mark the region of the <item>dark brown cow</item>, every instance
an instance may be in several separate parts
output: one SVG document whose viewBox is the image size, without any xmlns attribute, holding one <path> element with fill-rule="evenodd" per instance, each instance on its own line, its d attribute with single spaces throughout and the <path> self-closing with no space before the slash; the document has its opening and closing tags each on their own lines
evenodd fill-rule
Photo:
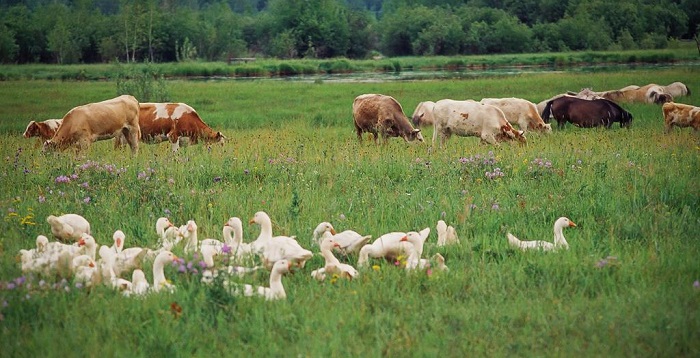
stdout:
<svg viewBox="0 0 700 358">
<path fill-rule="evenodd" d="M 373 134 L 375 144 L 380 133 L 386 144 L 389 137 L 402 137 L 406 142 L 417 140 L 421 142 L 425 141 L 419 129 L 414 128 L 404 113 L 401 106 L 393 97 L 379 94 L 364 94 L 356 97 L 353 103 L 353 117 L 358 139 L 362 142 L 362 134 L 366 132 Z"/>
<path fill-rule="evenodd" d="M 550 113 L 557 121 L 560 129 L 564 128 L 566 122 L 570 122 L 576 126 L 586 128 L 601 126 L 610 128 L 613 122 L 620 122 L 620 127 L 629 127 L 633 118 L 631 114 L 612 101 L 604 99 L 597 99 L 589 100 L 568 96 L 562 96 L 548 102 L 545 108 L 542 116 L 546 122 L 549 122 Z"/>
<path fill-rule="evenodd" d="M 133 153 L 137 154 L 140 134 L 139 121 L 139 103 L 133 96 L 123 95 L 118 97 L 100 102 L 87 104 L 73 108 L 63 118 L 62 123 L 54 137 L 44 143 L 44 150 L 57 149 L 62 150 L 74 145 L 80 150 L 89 148 L 93 142 L 101 140 L 124 136 Z"/>
</svg>

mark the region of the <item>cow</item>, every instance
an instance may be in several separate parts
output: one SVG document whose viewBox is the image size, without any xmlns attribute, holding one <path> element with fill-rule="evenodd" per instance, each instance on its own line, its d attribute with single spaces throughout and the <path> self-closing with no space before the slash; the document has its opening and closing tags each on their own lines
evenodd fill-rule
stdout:
<svg viewBox="0 0 700 358">
<path fill-rule="evenodd" d="M 432 126 L 434 121 L 433 111 L 433 107 L 436 103 L 432 101 L 425 101 L 419 103 L 413 113 L 412 118 L 413 124 L 418 127 L 428 126 Z"/>
<path fill-rule="evenodd" d="M 545 123 L 539 113 L 535 104 L 527 100 L 519 98 L 483 98 L 480 103 L 492 105 L 502 110 L 506 118 L 511 125 L 518 125 L 519 129 L 524 132 L 531 131 L 546 133 L 550 133 L 552 129 L 550 124 Z"/>
<path fill-rule="evenodd" d="M 389 137 L 401 137 L 407 142 L 416 141 L 425 142 L 420 130 L 413 127 L 408 119 L 405 115 L 400 104 L 393 97 L 380 94 L 364 94 L 356 97 L 353 102 L 353 117 L 358 139 L 361 143 L 363 132 L 372 133 L 376 145 L 378 136 L 380 133 L 386 145 Z"/>
<path fill-rule="evenodd" d="M 689 88 L 684 83 L 680 82 L 674 82 L 664 87 L 667 93 L 674 97 L 675 98 L 683 96 L 691 95 L 691 92 Z"/>
<path fill-rule="evenodd" d="M 619 103 L 638 103 L 661 104 L 673 101 L 673 96 L 667 91 L 665 87 L 655 84 L 649 84 L 641 87 L 634 85 L 627 86 L 621 89 L 601 92 L 594 92 L 598 95 L 606 99 Z"/>
<path fill-rule="evenodd" d="M 24 138 L 39 137 L 42 143 L 47 140 L 52 138 L 55 134 L 57 130 L 62 122 L 62 119 L 49 119 L 44 121 L 38 122 L 34 121 L 30 121 L 23 134 Z"/>
<path fill-rule="evenodd" d="M 92 103 L 73 108 L 63 117 L 61 125 L 56 133 L 51 139 L 44 142 L 44 150 L 63 150 L 73 145 L 79 150 L 88 149 L 93 142 L 117 137 L 123 135 L 130 147 L 133 154 L 137 154 L 140 134 L 139 119 L 139 103 L 134 96 L 123 95 L 118 97 L 100 102 Z"/>
<path fill-rule="evenodd" d="M 620 127 L 629 127 L 633 118 L 631 114 L 612 101 L 605 99 L 601 99 L 587 100 L 571 96 L 563 96 L 548 102 L 544 110 L 543 117 L 548 123 L 550 114 L 557 120 L 560 129 L 563 129 L 567 121 L 579 127 L 587 128 L 600 126 L 611 127 L 613 122 L 620 122 Z"/>
<path fill-rule="evenodd" d="M 152 141 L 165 138 L 170 140 L 173 152 L 178 150 L 181 137 L 188 137 L 191 144 L 197 144 L 199 139 L 203 139 L 205 143 L 210 143 L 223 142 L 226 138 L 221 132 L 215 131 L 206 124 L 192 107 L 184 103 L 141 103 L 140 108 L 139 122 L 142 132 L 141 139 L 144 141 Z"/>
<path fill-rule="evenodd" d="M 509 140 L 516 140 L 526 144 L 526 138 L 521 131 L 515 130 L 506 119 L 503 111 L 494 106 L 480 103 L 472 100 L 460 101 L 444 99 L 436 102 L 433 112 L 435 117 L 433 137 L 433 144 L 440 138 L 439 146 L 442 147 L 446 140 L 453 134 L 460 136 L 474 136 L 482 138 L 480 142 L 498 145 L 498 142 Z"/>
<path fill-rule="evenodd" d="M 671 102 L 667 102 L 662 107 L 666 133 L 670 133 L 674 125 L 680 128 L 688 127 L 692 127 L 696 133 L 700 130 L 700 107 L 684 104 Z"/>
</svg>

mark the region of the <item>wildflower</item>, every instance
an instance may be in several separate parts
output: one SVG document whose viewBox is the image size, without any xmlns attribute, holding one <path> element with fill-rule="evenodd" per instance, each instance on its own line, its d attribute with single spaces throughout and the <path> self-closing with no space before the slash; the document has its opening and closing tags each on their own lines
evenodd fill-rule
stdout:
<svg viewBox="0 0 700 358">
<path fill-rule="evenodd" d="M 433 272 L 432 273 L 432 269 L 428 268 L 426 271 L 426 275 L 429 277 L 431 276 Z"/>
<path fill-rule="evenodd" d="M 17 277 L 14 281 L 17 286 L 21 286 L 26 280 L 27 279 L 23 276 Z"/>
<path fill-rule="evenodd" d="M 70 178 L 64 175 L 63 175 L 56 177 L 55 180 L 56 183 L 68 183 L 70 182 Z"/>
<path fill-rule="evenodd" d="M 137 174 L 137 179 L 141 180 L 142 179 L 147 180 L 147 176 L 148 177 L 146 173 L 142 171 Z"/>
<path fill-rule="evenodd" d="M 244 174 L 247 175 L 250 173 L 249 169 L 244 169 Z"/>
<path fill-rule="evenodd" d="M 202 260 L 201 259 L 198 263 L 199 266 L 203 269 L 207 267 L 207 264 Z"/>
<path fill-rule="evenodd" d="M 492 206 L 492 208 L 490 209 L 495 210 L 499 210 L 499 208 L 500 208 L 498 203 L 493 203 Z"/>
<path fill-rule="evenodd" d="M 14 282 L 10 282 L 6 284 L 6 289 L 9 290 L 14 290 L 14 289 L 16 286 Z"/>
<path fill-rule="evenodd" d="M 80 184 L 81 187 L 87 189 L 89 186 L 88 182 L 84 182 Z"/>
<path fill-rule="evenodd" d="M 85 204 L 89 204 L 91 200 L 92 199 L 88 196 L 84 198 L 83 201 Z"/>
<path fill-rule="evenodd" d="M 380 270 L 380 266 L 378 265 L 373 265 L 372 268 L 374 271 L 378 271 Z"/>
<path fill-rule="evenodd" d="M 230 254 L 232 250 L 232 248 L 226 244 L 224 244 L 221 250 L 223 254 Z"/>
<path fill-rule="evenodd" d="M 168 180 L 168 184 L 172 185 L 175 184 L 175 180 L 173 178 L 169 178 Z"/>
<path fill-rule="evenodd" d="M 188 270 L 187 269 L 184 264 L 183 266 L 182 263 L 180 266 L 179 264 L 178 272 L 183 273 L 184 273 Z"/>
<path fill-rule="evenodd" d="M 39 287 L 44 287 L 46 283 L 45 280 L 41 279 L 43 280 L 40 280 L 38 284 L 39 284 Z"/>
<path fill-rule="evenodd" d="M 78 179 L 78 175 L 74 173 L 72 174 L 71 174 L 70 178 L 73 180 Z"/>
<path fill-rule="evenodd" d="M 694 280 L 693 287 L 696 289 L 700 289 L 700 281 L 698 280 L 696 280 L 695 282 Z"/>
<path fill-rule="evenodd" d="M 7 300 L 4 300 L 2 304 L 2 307 L 5 308 L 9 306 L 9 302 L 8 304 Z"/>
<path fill-rule="evenodd" d="M 39 203 L 44 203 L 46 199 L 43 195 L 39 195 L 38 200 Z"/>
<path fill-rule="evenodd" d="M 164 213 L 167 215 L 171 215 L 171 211 L 170 210 L 166 208 L 165 210 L 164 208 Z"/>
<path fill-rule="evenodd" d="M 346 218 L 346 216 L 345 215 L 341 213 L 339 216 L 340 221 L 341 220 L 345 220 Z"/>
<path fill-rule="evenodd" d="M 75 286 L 77 289 L 81 289 L 83 287 L 83 283 L 81 282 L 77 282 L 76 281 Z"/>
<path fill-rule="evenodd" d="M 219 176 L 215 177 L 214 177 L 213 181 L 215 182 L 219 182 L 221 181 L 221 177 Z"/>
<path fill-rule="evenodd" d="M 176 319 L 180 317 L 182 313 L 183 310 L 181 306 L 176 302 L 172 302 L 170 305 L 170 310 L 173 315 Z"/>
</svg>

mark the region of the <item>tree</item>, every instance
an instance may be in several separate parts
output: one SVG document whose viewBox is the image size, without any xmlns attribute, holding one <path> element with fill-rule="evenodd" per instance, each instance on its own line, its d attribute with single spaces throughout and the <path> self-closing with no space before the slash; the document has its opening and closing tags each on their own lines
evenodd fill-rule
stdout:
<svg viewBox="0 0 700 358">
<path fill-rule="evenodd" d="M 0 63 L 11 63 L 16 61 L 16 57 L 19 50 L 19 46 L 15 43 L 15 35 L 13 31 L 3 24 L 0 24 Z"/>
</svg>

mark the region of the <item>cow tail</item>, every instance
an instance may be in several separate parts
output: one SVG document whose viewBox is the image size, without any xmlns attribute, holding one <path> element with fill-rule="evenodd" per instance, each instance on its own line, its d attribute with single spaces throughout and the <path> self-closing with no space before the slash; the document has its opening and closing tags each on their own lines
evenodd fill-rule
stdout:
<svg viewBox="0 0 700 358">
<path fill-rule="evenodd" d="M 691 94 L 690 88 L 686 85 L 685 86 L 687 93 L 687 95 L 690 96 Z"/>
<path fill-rule="evenodd" d="M 551 108 L 554 101 L 555 100 L 550 100 L 546 105 L 544 111 L 543 109 L 542 118 L 546 124 L 550 122 Z"/>
</svg>

